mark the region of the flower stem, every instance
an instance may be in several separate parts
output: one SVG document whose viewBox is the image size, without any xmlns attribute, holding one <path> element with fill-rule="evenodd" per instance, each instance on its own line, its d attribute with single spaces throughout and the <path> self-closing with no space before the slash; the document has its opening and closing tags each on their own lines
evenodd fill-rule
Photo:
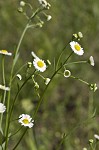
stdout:
<svg viewBox="0 0 99 150">
<path fill-rule="evenodd" d="M 67 65 L 65 66 L 75 64 L 87 63 L 87 61 L 76 61 L 78 62 L 73 62 L 65 64 L 64 66 Z"/>
<path fill-rule="evenodd" d="M 63 67 L 64 63 L 66 63 L 73 53 L 74 52 L 70 53 L 70 54 L 64 62 L 63 65 L 60 66 L 53 74 L 51 78 L 51 80 L 46 86 L 40 98 L 37 106 L 34 113 L 33 118 L 36 119 L 38 111 L 40 107 L 42 102 L 43 102 L 43 98 L 46 91 L 48 87 L 52 80 L 61 68 Z M 23 133 L 23 134 L 15 146 L 12 150 L 15 150 L 21 141 L 28 129 L 27 127 L 26 129 Z"/>
<path fill-rule="evenodd" d="M 75 132 L 78 128 L 87 123 L 88 125 L 88 121 L 90 124 L 90 122 L 93 118 L 93 114 L 91 117 L 84 120 L 78 123 L 77 124 L 75 127 L 71 128 L 69 132 L 66 134 L 64 134 L 64 135 L 61 139 L 57 147 L 56 146 L 56 150 L 60 150 L 61 149 L 61 145 L 65 142 L 63 141 L 66 140 L 71 134 Z"/>
<path fill-rule="evenodd" d="M 77 77 L 71 76 L 70 77 L 78 80 L 88 85 L 89 85 L 89 83 Z"/>
<path fill-rule="evenodd" d="M 22 68 L 18 68 L 20 69 L 14 74 L 16 75 L 13 75 L 12 82 L 16 76 L 27 64 L 27 61 L 25 64 L 20 67 Z"/>
<path fill-rule="evenodd" d="M 9 84 L 10 90 L 8 93 L 7 107 L 7 113 L 6 120 L 5 133 L 6 139 L 5 146 L 5 150 L 7 150 L 8 140 L 9 124 L 9 117 L 10 103 L 10 95 L 11 93 L 10 94 L 11 90 L 12 83 L 11 85 L 12 81 L 12 78 L 14 69 L 15 63 L 16 58 L 21 44 L 24 36 L 27 30 L 29 22 L 28 22 L 25 27 L 23 31 L 17 46 L 14 59 L 13 62 L 11 71 L 10 80 Z"/>
<path fill-rule="evenodd" d="M 14 58 L 11 71 L 10 79 L 9 86 L 11 90 L 12 82 L 14 67 L 15 65 L 17 60 L 18 54 L 20 47 L 21 44 L 24 36 L 26 32 L 29 27 L 30 22 L 31 24 L 31 19 L 32 21 L 34 17 L 41 11 L 43 10 L 39 8 L 31 15 L 31 16 L 28 21 L 28 22 L 25 27 L 23 31 L 17 46 Z M 5 146 L 5 150 L 7 150 L 8 140 L 9 125 L 10 121 L 9 123 L 9 117 L 10 103 L 10 93 L 11 95 L 10 91 L 11 92 L 10 90 L 8 94 L 7 107 L 7 113 L 6 120 L 5 133 L 6 139 Z M 18 95 L 20 93 L 17 93 L 17 97 Z"/>
<path fill-rule="evenodd" d="M 89 116 L 93 114 L 93 101 L 94 103 L 93 98 L 93 91 L 90 91 L 89 96 L 89 102 L 88 115 Z"/>
<path fill-rule="evenodd" d="M 28 126 L 23 133 L 19 140 L 12 150 L 15 150 L 23 138 L 28 129 Z"/>
<path fill-rule="evenodd" d="M 63 48 L 60 54 L 56 64 L 55 70 L 56 70 L 59 64 L 61 58 L 66 48 L 69 43 L 69 41 Z"/>
<path fill-rule="evenodd" d="M 37 106 L 34 113 L 33 118 L 35 119 L 39 109 L 43 100 L 44 95 L 49 85 L 52 81 L 55 76 L 58 72 L 64 65 L 66 63 L 73 53 L 70 53 L 70 54 L 64 62 L 53 74 L 50 81 L 46 86 L 40 98 Z"/>
<path fill-rule="evenodd" d="M 5 86 L 5 66 L 4 68 L 5 60 L 5 56 L 3 54 L 2 62 L 2 66 L 3 78 L 3 83 Z"/>
<path fill-rule="evenodd" d="M 9 138 L 10 138 L 18 133 L 23 127 L 21 126 L 16 132 L 9 136 Z"/>
<path fill-rule="evenodd" d="M 5 66 L 4 68 L 5 60 L 5 56 L 3 54 L 2 61 L 2 75 L 3 81 L 3 85 L 5 85 Z M 1 114 L 0 123 L 0 129 L 3 135 L 2 126 L 3 113 Z M 6 90 L 4 91 L 3 100 L 3 105 L 5 102 L 6 94 Z"/>
<path fill-rule="evenodd" d="M 18 96 L 22 89 L 26 84 L 28 81 L 28 80 L 32 79 L 31 78 L 33 74 L 34 76 L 35 70 L 24 82 L 19 89 L 13 101 L 12 106 L 10 111 L 9 120 L 9 122 L 13 111 L 14 105 L 16 101 Z"/>
</svg>

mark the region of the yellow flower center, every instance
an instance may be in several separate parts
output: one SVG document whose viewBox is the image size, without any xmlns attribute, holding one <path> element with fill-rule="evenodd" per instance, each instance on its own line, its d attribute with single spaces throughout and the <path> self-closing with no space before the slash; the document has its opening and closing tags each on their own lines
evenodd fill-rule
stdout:
<svg viewBox="0 0 99 150">
<path fill-rule="evenodd" d="M 79 44 L 75 44 L 75 46 L 74 46 L 77 51 L 80 51 L 81 48 Z"/>
<path fill-rule="evenodd" d="M 28 124 L 29 122 L 29 120 L 28 119 L 24 119 L 23 122 L 24 124 Z"/>
<path fill-rule="evenodd" d="M 44 65 L 44 62 L 40 60 L 37 62 L 37 64 L 41 69 Z"/>
<path fill-rule="evenodd" d="M 7 52 L 8 54 L 7 50 L 1 50 L 1 52 L 6 54 Z"/>
</svg>

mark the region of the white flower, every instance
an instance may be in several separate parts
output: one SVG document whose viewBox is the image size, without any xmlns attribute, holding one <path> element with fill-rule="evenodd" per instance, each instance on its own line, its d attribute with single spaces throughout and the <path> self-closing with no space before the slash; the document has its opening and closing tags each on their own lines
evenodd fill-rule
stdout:
<svg viewBox="0 0 99 150">
<path fill-rule="evenodd" d="M 50 80 L 52 79 L 49 78 L 45 78 L 45 83 L 46 85 L 49 84 Z"/>
<path fill-rule="evenodd" d="M 11 90 L 10 89 L 10 88 L 3 85 L 0 85 L 0 89 L 7 91 Z"/>
<path fill-rule="evenodd" d="M 38 0 L 39 2 L 42 6 L 43 7 L 49 9 L 51 5 L 45 0 Z"/>
<path fill-rule="evenodd" d="M 22 80 L 22 76 L 19 74 L 15 75 L 17 76 L 19 80 Z"/>
<path fill-rule="evenodd" d="M 47 21 L 50 21 L 52 17 L 53 16 L 49 15 L 47 17 Z"/>
<path fill-rule="evenodd" d="M 64 77 L 68 78 L 69 77 L 71 76 L 71 72 L 69 70 L 65 70 L 64 73 Z"/>
<path fill-rule="evenodd" d="M 78 42 L 72 41 L 71 43 L 70 41 L 70 46 L 74 52 L 75 53 L 78 55 L 83 55 L 84 52 L 83 49 Z"/>
<path fill-rule="evenodd" d="M 19 123 L 21 123 L 22 126 L 29 127 L 29 128 L 33 127 L 34 123 L 33 125 L 34 120 L 32 120 L 32 119 L 29 115 L 25 114 L 23 114 L 19 116 L 19 121 L 18 119 Z"/>
<path fill-rule="evenodd" d="M 95 65 L 94 61 L 93 56 L 90 56 L 89 61 L 90 65 L 93 66 Z"/>
<path fill-rule="evenodd" d="M 0 113 L 4 113 L 6 109 L 5 105 L 2 103 L 0 103 Z"/>
<path fill-rule="evenodd" d="M 98 141 L 99 139 L 99 135 L 95 134 L 94 136 Z"/>
<path fill-rule="evenodd" d="M 6 50 L 0 50 L 0 54 L 11 56 L 13 54 L 11 53 Z"/>
<path fill-rule="evenodd" d="M 44 61 L 38 58 L 35 58 L 33 62 L 33 64 L 35 68 L 36 69 L 41 72 L 44 72 L 46 69 L 46 65 Z"/>
</svg>

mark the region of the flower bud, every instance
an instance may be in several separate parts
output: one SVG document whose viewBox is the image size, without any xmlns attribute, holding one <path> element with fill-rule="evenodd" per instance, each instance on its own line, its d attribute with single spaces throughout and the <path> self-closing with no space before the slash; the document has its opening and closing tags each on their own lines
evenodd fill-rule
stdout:
<svg viewBox="0 0 99 150">
<path fill-rule="evenodd" d="M 32 67 L 32 63 L 30 62 L 28 62 L 27 65 L 28 68 L 31 68 Z"/>
<path fill-rule="evenodd" d="M 18 10 L 19 13 L 23 13 L 23 8 L 21 7 L 19 7 Z"/>
<path fill-rule="evenodd" d="M 45 78 L 44 81 L 46 85 L 49 84 L 49 83 L 51 79 L 49 78 Z"/>
<path fill-rule="evenodd" d="M 33 83 L 35 84 L 34 87 L 36 90 L 39 89 L 39 86 L 37 82 Z"/>
<path fill-rule="evenodd" d="M 96 83 L 94 84 L 90 84 L 90 89 L 94 91 L 94 93 L 97 89 L 97 87 Z"/>
<path fill-rule="evenodd" d="M 93 139 L 89 139 L 89 144 L 93 144 Z"/>
<path fill-rule="evenodd" d="M 26 3 L 24 1 L 20 1 L 20 6 L 23 7 L 24 7 Z"/>
<path fill-rule="evenodd" d="M 89 61 L 88 59 L 88 63 L 92 66 L 96 65 L 95 64 L 93 56 L 90 56 Z"/>
<path fill-rule="evenodd" d="M 50 21 L 52 17 L 53 16 L 49 15 L 47 17 L 47 21 Z"/>
<path fill-rule="evenodd" d="M 82 32 L 78 32 L 78 34 L 79 38 L 83 38 L 83 36 Z"/>
</svg>

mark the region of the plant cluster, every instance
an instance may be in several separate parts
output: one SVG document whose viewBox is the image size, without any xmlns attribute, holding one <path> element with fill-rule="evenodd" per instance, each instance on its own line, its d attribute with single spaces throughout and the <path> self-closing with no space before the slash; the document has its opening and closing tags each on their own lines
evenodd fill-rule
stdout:
<svg viewBox="0 0 99 150">
<path fill-rule="evenodd" d="M 38 56 L 32 51 L 31 50 L 32 62 L 31 60 L 22 66 L 20 66 L 20 69 L 16 72 L 14 71 L 16 64 L 18 61 L 20 55 L 20 51 L 23 38 L 24 37 L 27 30 L 31 28 L 32 29 L 39 28 L 43 27 L 44 22 L 42 17 L 46 17 L 46 21 L 50 21 L 51 17 L 51 15 L 47 15 L 45 11 L 49 10 L 51 6 L 46 0 L 38 0 L 39 4 L 39 6 L 35 11 L 30 3 L 27 3 L 23 1 L 20 1 L 20 5 L 18 9 L 18 13 L 25 15 L 27 22 L 26 26 L 25 27 L 19 40 L 18 44 L 13 53 L 8 51 L 4 49 L 0 50 L 0 54 L 2 59 L 2 84 L 0 84 L 1 95 L 0 108 L 0 140 L 1 138 L 0 145 L 0 149 L 3 150 L 7 150 L 8 148 L 8 144 L 10 143 L 10 139 L 11 139 L 17 134 L 24 128 L 23 132 L 19 139 L 16 143 L 12 149 L 13 150 L 15 150 L 23 138 L 26 132 L 36 124 L 36 119 L 41 105 L 44 99 L 43 98 L 48 88 L 53 81 L 56 76 L 56 75 L 60 75 L 65 78 L 72 78 L 77 80 L 83 83 L 88 86 L 89 90 L 93 92 L 97 91 L 97 87 L 96 83 L 90 83 L 78 77 L 73 76 L 73 72 L 69 70 L 69 65 L 83 64 L 89 64 L 92 66 L 96 65 L 95 64 L 93 56 L 90 56 L 87 60 L 79 61 L 73 62 L 75 61 L 68 62 L 71 56 L 75 54 L 79 57 L 80 57 L 85 54 L 84 53 L 84 48 L 82 48 L 81 43 L 82 37 L 83 39 L 83 34 L 80 32 L 73 34 L 70 41 L 64 46 L 54 64 L 50 62 L 50 59 L 44 60 Z M 23 112 L 15 119 L 13 119 L 14 114 L 13 113 L 15 106 L 15 104 L 21 91 L 23 88 L 28 82 L 28 81 L 32 81 L 33 83 L 33 87 L 37 94 L 38 99 L 38 103 L 32 116 Z M 6 57 L 12 57 L 13 59 L 9 83 L 6 83 L 5 66 Z M 21 84 L 17 84 L 17 89 L 16 94 L 14 98 L 11 97 L 13 82 L 17 82 L 18 79 Z M 13 133 L 12 134 L 11 128 L 11 124 L 13 123 L 16 122 L 21 125 L 19 129 L 18 129 Z M 45 87 L 41 93 L 40 91 L 40 87 L 39 82 L 36 80 L 38 76 L 39 80 L 43 80 L 44 82 Z M 44 72 L 48 72 L 49 68 L 50 65 L 54 66 L 53 69 L 52 74 L 49 75 L 49 77 L 45 77 Z M 60 147 L 67 135 L 65 133 L 59 145 L 58 150 Z M 70 49 L 70 53 L 67 57 L 66 53 L 66 50 L 69 45 Z M 23 68 L 27 68 L 24 76 L 20 73 Z M 99 140 L 98 134 L 94 137 Z M 64 60 L 63 56 L 66 55 L 66 56 Z M 90 142 L 91 147 L 93 142 Z M 28 14 L 28 10 L 30 11 Z M 86 149 L 85 147 L 84 150 Z"/>
</svg>

